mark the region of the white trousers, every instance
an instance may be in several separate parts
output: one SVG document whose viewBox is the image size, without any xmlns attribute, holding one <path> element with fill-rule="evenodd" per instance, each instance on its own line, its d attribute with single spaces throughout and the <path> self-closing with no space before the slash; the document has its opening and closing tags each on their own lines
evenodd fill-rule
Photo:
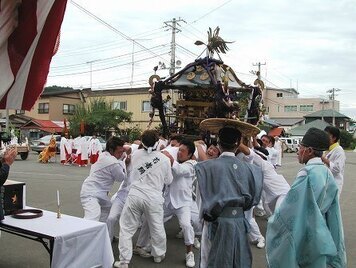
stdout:
<svg viewBox="0 0 356 268">
<path fill-rule="evenodd" d="M 191 207 L 189 206 L 185 206 L 177 209 L 173 208 L 171 204 L 167 205 L 169 206 L 164 207 L 164 218 L 169 218 L 174 215 L 176 215 L 178 219 L 180 227 L 181 227 L 183 232 L 185 245 L 193 245 L 194 243 L 194 231 L 193 227 L 191 223 Z"/>
<path fill-rule="evenodd" d="M 135 196 L 131 196 L 129 195 L 125 203 L 120 220 L 119 250 L 120 252 L 120 262 L 129 263 L 132 257 L 132 238 L 135 233 L 141 224 L 141 220 L 142 214 L 145 214 L 150 232 L 151 242 L 151 255 L 154 257 L 163 256 L 166 252 L 166 235 L 163 222 L 163 205 Z"/>
<path fill-rule="evenodd" d="M 112 199 L 112 205 L 107 219 L 106 222 L 108 229 L 110 239 L 112 240 L 114 236 L 114 231 L 116 223 L 118 223 L 125 203 L 126 197 L 124 200 L 118 197 L 119 196 L 114 196 L 116 197 Z"/>
<path fill-rule="evenodd" d="M 286 194 L 285 194 L 278 196 L 276 199 L 269 203 L 264 203 L 264 208 L 267 216 L 271 216 L 275 211 L 281 204 L 285 198 L 286 196 Z"/>
<path fill-rule="evenodd" d="M 248 235 L 251 242 L 257 241 L 258 239 L 263 238 L 263 236 L 260 231 L 260 229 L 254 217 L 253 216 L 253 208 L 252 208 L 249 210 L 244 212 L 246 220 L 249 222 L 250 226 L 250 231 Z"/>
<path fill-rule="evenodd" d="M 185 245 L 190 245 L 194 244 L 195 229 L 192 224 L 192 218 L 188 215 L 192 213 L 190 207 L 183 207 L 178 209 L 174 209 L 169 203 L 169 207 L 164 207 L 164 222 L 168 221 L 175 215 L 178 217 L 179 224 L 183 231 Z M 151 249 L 150 242 L 150 235 L 147 221 L 144 216 L 142 225 L 136 244 L 136 246 L 144 248 L 147 250 Z M 199 221 L 199 216 L 198 219 Z M 189 214 L 188 213 L 189 210 Z"/>
<path fill-rule="evenodd" d="M 102 198 L 91 196 L 87 195 L 89 196 L 85 196 L 81 197 L 81 200 L 82 206 L 84 210 L 84 218 L 89 220 L 93 220 L 97 221 L 106 222 L 108 216 L 110 211 L 111 206 L 111 202 L 108 197 L 106 198 Z"/>
<path fill-rule="evenodd" d="M 211 247 L 211 242 L 208 237 L 208 222 L 204 221 L 203 224 L 202 235 L 201 240 L 200 259 L 200 268 L 206 268 L 208 265 L 208 259 Z"/>
<path fill-rule="evenodd" d="M 195 235 L 200 235 L 202 234 L 203 222 L 204 221 L 199 218 L 199 210 L 196 201 L 193 200 L 191 206 L 191 221 L 194 231 Z"/>
</svg>

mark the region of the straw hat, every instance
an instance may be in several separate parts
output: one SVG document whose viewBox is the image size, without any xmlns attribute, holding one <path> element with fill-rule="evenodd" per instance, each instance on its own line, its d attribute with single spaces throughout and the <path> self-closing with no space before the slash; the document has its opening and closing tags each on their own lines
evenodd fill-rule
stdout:
<svg viewBox="0 0 356 268">
<path fill-rule="evenodd" d="M 218 134 L 220 129 L 224 127 L 230 127 L 238 129 L 242 134 L 244 136 L 253 136 L 257 135 L 260 131 L 260 129 L 253 125 L 236 119 L 218 118 L 211 118 L 203 120 L 200 124 L 200 128 L 203 130 L 209 131 L 213 134 Z"/>
</svg>

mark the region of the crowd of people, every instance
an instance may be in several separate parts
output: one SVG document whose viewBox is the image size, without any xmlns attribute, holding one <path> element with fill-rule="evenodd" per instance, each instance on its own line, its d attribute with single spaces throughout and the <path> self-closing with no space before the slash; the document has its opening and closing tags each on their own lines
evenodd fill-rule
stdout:
<svg viewBox="0 0 356 268">
<path fill-rule="evenodd" d="M 114 267 L 128 267 L 134 253 L 145 258 L 152 258 L 157 264 L 165 259 L 167 242 L 164 224 L 176 215 L 178 220 L 177 237 L 182 237 L 186 251 L 181 253 L 187 267 L 234 267 L 252 267 L 251 243 L 261 249 L 266 247 L 268 267 L 346 267 L 346 256 L 339 200 L 342 188 L 345 159 L 345 155 L 338 141 L 341 134 L 337 128 L 329 127 L 323 131 L 311 127 L 301 141 L 298 153 L 298 161 L 305 165 L 298 173 L 291 187 L 277 169 L 282 165 L 282 147 L 278 139 L 267 135 L 248 137 L 239 121 L 233 120 L 226 125 L 226 119 L 218 131 L 216 140 L 208 144 L 201 140 L 192 141 L 176 135 L 167 140 L 163 138 L 154 130 L 146 130 L 139 141 L 129 144 L 118 137 L 111 137 L 107 142 L 105 152 L 96 151 L 97 145 L 88 146 L 83 142 L 77 149 L 77 165 L 86 165 L 82 162 L 87 156 L 97 155 L 88 176 L 83 182 L 80 197 L 86 219 L 106 222 L 111 240 L 118 241 L 119 259 L 114 263 Z M 63 164 L 73 161 L 73 150 L 68 139 L 62 138 L 61 151 L 65 157 Z M 255 218 L 258 212 L 268 218 L 266 239 L 262 234 Z M 115 182 L 121 183 L 119 189 L 111 198 L 109 194 Z M 200 261 L 194 256 L 193 247 L 200 249 Z M 139 230 L 138 239 L 133 246 L 133 237 Z"/>
<path fill-rule="evenodd" d="M 88 165 L 88 163 L 93 164 L 98 160 L 99 155 L 103 150 L 102 146 L 99 140 L 95 134 L 88 141 L 86 137 L 80 135 L 73 139 L 68 137 L 68 135 L 66 135 L 61 138 L 60 145 L 60 160 L 63 165 L 70 165 L 74 164 L 80 167 Z"/>
</svg>

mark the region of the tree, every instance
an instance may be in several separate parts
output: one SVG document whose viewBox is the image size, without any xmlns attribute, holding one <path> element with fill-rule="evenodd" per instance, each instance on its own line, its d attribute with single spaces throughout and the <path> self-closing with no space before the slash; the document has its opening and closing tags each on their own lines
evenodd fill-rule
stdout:
<svg viewBox="0 0 356 268">
<path fill-rule="evenodd" d="M 139 140 L 141 136 L 142 132 L 140 128 L 136 125 L 136 126 L 131 127 L 121 130 L 120 131 L 120 135 L 124 135 L 128 137 L 129 141 L 132 142 L 136 140 Z"/>
<path fill-rule="evenodd" d="M 340 145 L 345 149 L 351 148 L 350 147 L 353 141 L 353 135 L 350 133 L 344 130 L 341 130 L 340 133 Z"/>
<path fill-rule="evenodd" d="M 70 134 L 76 136 L 80 134 L 80 130 L 81 122 L 84 122 L 85 135 L 91 135 L 96 134 L 101 135 L 105 135 L 107 131 L 111 128 L 118 130 L 118 126 L 121 122 L 126 121 L 130 122 L 132 114 L 118 109 L 113 109 L 112 103 L 108 103 L 102 98 L 93 99 L 87 106 L 83 104 L 77 105 L 74 113 L 69 119 L 70 127 Z"/>
</svg>

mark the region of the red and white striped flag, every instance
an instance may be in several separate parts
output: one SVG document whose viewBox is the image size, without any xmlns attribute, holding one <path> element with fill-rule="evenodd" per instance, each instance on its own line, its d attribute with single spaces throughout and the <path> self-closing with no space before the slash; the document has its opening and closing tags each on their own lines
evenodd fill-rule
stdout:
<svg viewBox="0 0 356 268">
<path fill-rule="evenodd" d="M 44 89 L 52 57 L 56 48 L 57 39 L 64 16 L 67 0 L 0 0 L 0 109 L 10 108 L 15 109 L 30 110 Z"/>
</svg>

